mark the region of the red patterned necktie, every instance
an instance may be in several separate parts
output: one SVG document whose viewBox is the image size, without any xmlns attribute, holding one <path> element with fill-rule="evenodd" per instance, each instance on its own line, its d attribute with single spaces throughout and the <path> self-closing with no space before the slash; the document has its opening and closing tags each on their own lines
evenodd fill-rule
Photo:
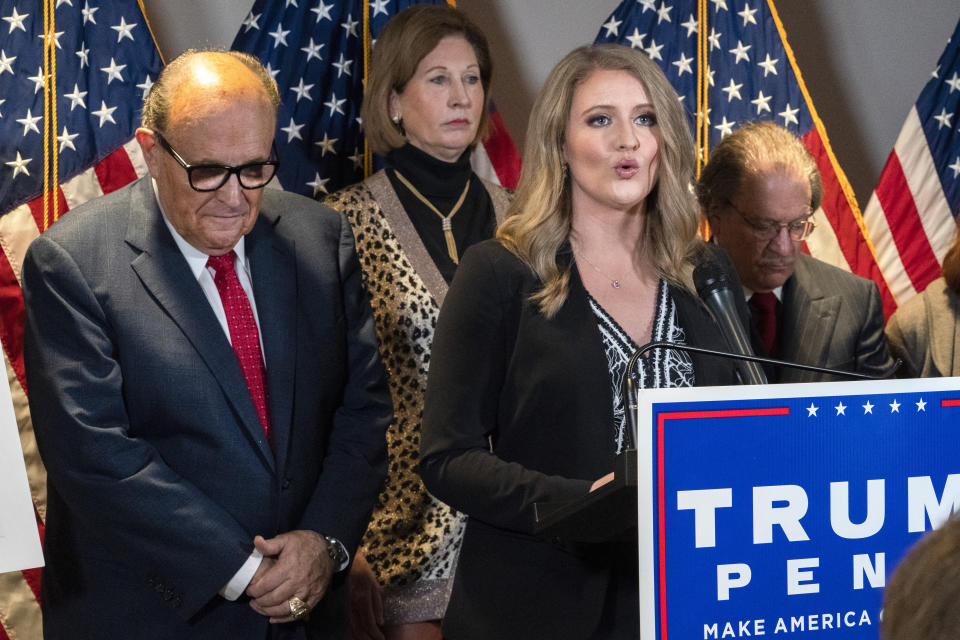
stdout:
<svg viewBox="0 0 960 640">
<path fill-rule="evenodd" d="M 748 304 L 756 327 L 767 352 L 768 357 L 778 357 L 777 323 L 777 305 L 778 301 L 773 291 L 763 293 L 754 293 L 751 297 Z"/>
<path fill-rule="evenodd" d="M 232 345 L 240 363 L 246 383 L 268 441 L 272 440 L 267 409 L 268 397 L 264 362 L 262 356 L 257 326 L 249 300 L 242 287 L 234 267 L 236 254 L 232 251 L 227 254 L 209 257 L 207 265 L 215 270 L 214 280 L 223 304 Z"/>
</svg>

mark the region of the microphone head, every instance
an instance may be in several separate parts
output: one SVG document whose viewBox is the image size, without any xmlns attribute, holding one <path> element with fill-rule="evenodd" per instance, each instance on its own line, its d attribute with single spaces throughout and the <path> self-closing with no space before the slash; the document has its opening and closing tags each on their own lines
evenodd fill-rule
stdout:
<svg viewBox="0 0 960 640">
<path fill-rule="evenodd" d="M 695 287 L 698 295 L 703 299 L 716 292 L 730 289 L 730 282 L 726 270 L 721 267 L 719 263 L 711 259 L 707 259 L 699 262 L 695 267 L 692 274 Z"/>
</svg>

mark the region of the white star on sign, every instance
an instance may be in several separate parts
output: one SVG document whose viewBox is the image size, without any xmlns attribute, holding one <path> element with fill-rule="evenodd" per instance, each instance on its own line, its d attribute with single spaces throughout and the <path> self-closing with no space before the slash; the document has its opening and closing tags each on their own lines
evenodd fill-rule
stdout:
<svg viewBox="0 0 960 640">
<path fill-rule="evenodd" d="M 916 404 L 918 412 L 925 411 L 926 402 L 921 398 Z"/>
<path fill-rule="evenodd" d="M 899 410 L 900 404 L 895 400 L 889 405 L 891 409 L 891 413 L 899 413 Z"/>
<path fill-rule="evenodd" d="M 816 407 L 812 402 L 810 406 L 811 407 L 805 408 L 808 412 L 808 417 L 816 417 L 817 415 L 818 407 Z"/>
<path fill-rule="evenodd" d="M 864 415 L 869 414 L 873 415 L 872 414 L 872 410 L 874 406 L 868 401 L 863 405 L 862 406 L 864 410 Z"/>
<path fill-rule="evenodd" d="M 834 407 L 837 413 L 836 412 L 836 416 L 845 415 L 845 410 L 847 407 L 840 401 L 836 407 Z"/>
</svg>

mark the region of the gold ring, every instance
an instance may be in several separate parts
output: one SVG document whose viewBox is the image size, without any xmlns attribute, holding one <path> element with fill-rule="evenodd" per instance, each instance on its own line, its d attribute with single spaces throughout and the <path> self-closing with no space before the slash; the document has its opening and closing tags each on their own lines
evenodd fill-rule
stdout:
<svg viewBox="0 0 960 640">
<path fill-rule="evenodd" d="M 310 610 L 306 603 L 298 597 L 295 596 L 288 600 L 288 604 L 291 616 L 296 620 L 302 619 L 309 614 Z"/>
</svg>

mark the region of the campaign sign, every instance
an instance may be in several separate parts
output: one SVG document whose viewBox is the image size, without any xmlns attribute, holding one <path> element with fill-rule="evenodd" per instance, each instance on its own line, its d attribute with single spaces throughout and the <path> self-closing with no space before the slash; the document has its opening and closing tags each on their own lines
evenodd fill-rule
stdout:
<svg viewBox="0 0 960 640">
<path fill-rule="evenodd" d="M 638 468 L 642 640 L 697 640 L 767 636 L 877 639 L 885 583 L 906 550 L 925 532 L 941 524 L 960 507 L 960 378 L 655 390 L 641 390 Z"/>
</svg>

